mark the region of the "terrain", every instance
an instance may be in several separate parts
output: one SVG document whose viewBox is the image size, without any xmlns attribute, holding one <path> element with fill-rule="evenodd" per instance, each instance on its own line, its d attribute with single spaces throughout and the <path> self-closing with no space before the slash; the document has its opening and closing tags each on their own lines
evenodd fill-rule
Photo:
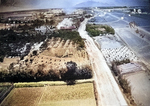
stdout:
<svg viewBox="0 0 150 106">
<path fill-rule="evenodd" d="M 11 14 L 2 13 L 1 22 L 3 24 L 0 32 L 1 36 L 0 43 L 4 46 L 1 46 L 0 58 L 2 63 L 1 64 L 1 81 L 17 81 L 51 80 L 64 80 L 68 69 L 67 66 L 69 64 L 75 64 L 75 71 L 80 70 L 79 72 L 73 73 L 80 78 L 84 73 L 84 78 L 92 78 L 92 73 L 90 63 L 87 53 L 85 50 L 84 40 L 80 37 L 78 32 L 76 31 L 80 24 L 84 20 L 84 16 L 80 17 L 77 15 L 84 11 L 79 10 L 75 12 L 71 15 L 67 15 L 60 9 L 49 9 L 44 10 L 37 10 L 17 12 L 8 12 Z M 69 20 L 70 24 L 67 25 L 62 22 Z M 21 58 L 15 61 L 16 56 Z M 6 62 L 14 60 L 11 64 Z M 14 55 L 15 59 L 11 59 Z M 3 61 L 4 58 L 4 63 Z"/>
<path fill-rule="evenodd" d="M 13 89 L 6 99 L 4 100 L 0 106 L 7 106 L 5 105 L 13 106 L 17 105 L 28 106 L 26 105 L 35 106 L 41 106 L 45 105 L 50 106 L 70 106 L 71 103 L 71 106 L 81 105 L 84 106 L 96 106 L 95 98 L 94 93 L 93 83 L 86 83 L 84 84 L 79 84 L 72 86 L 63 85 L 51 86 L 40 87 L 24 88 L 17 88 Z"/>
<path fill-rule="evenodd" d="M 98 102 L 98 106 L 114 105 L 118 105 L 118 106 L 122 105 L 126 106 L 128 105 L 125 99 L 120 90 L 118 85 L 115 80 L 111 72 L 111 71 L 106 63 L 104 58 L 101 52 L 96 45 L 93 40 L 87 33 L 85 30 L 88 19 L 85 19 L 81 25 L 78 30 L 82 38 L 86 39 L 85 43 L 87 52 L 88 52 L 90 60 L 91 60 L 92 67 L 94 72 L 94 79 L 96 84 L 95 84 L 98 97 L 97 102 Z"/>
<path fill-rule="evenodd" d="M 69 91 L 78 91 L 78 87 L 82 92 L 82 87 L 79 87 L 75 80 L 80 79 L 88 79 L 93 77 L 94 81 L 95 92 L 94 92 L 96 101 L 98 106 L 116 105 L 114 106 L 129 105 L 133 106 L 140 105 L 149 104 L 149 89 L 149 81 L 148 58 L 140 58 L 143 57 L 149 57 L 149 37 L 149 32 L 144 30 L 149 28 L 149 25 L 147 21 L 148 18 L 141 18 L 144 16 L 149 17 L 149 13 L 140 13 L 138 9 L 117 8 L 113 9 L 110 8 L 106 9 L 97 8 L 87 8 L 86 12 L 79 10 L 71 14 L 64 14 L 61 9 L 56 9 L 45 12 L 33 13 L 33 15 L 39 19 L 28 23 L 24 21 L 18 24 L 16 28 L 22 29 L 12 33 L 10 29 L 14 24 L 7 16 L 8 25 L 3 24 L 1 28 L 9 28 L 5 32 L 10 30 L 10 34 L 5 34 L 0 38 L 5 39 L 0 43 L 3 44 L 6 53 L 2 53 L 1 61 L 4 57 L 4 61 L 1 65 L 1 68 L 5 66 L 5 70 L 2 69 L 0 73 L 1 77 L 1 81 L 26 82 L 34 81 L 38 83 L 26 83 L 28 84 L 18 83 L 16 87 L 23 87 L 44 86 L 44 90 L 39 90 L 42 88 L 38 87 L 40 95 L 45 95 L 45 93 L 40 94 L 43 91 L 49 92 L 50 95 L 54 95 L 53 99 L 47 94 L 43 97 L 48 97 L 52 99 L 53 103 L 46 99 L 39 98 L 38 94 L 34 95 L 35 92 L 28 95 L 26 99 L 31 96 L 35 96 L 35 101 L 39 100 L 39 105 L 49 105 L 47 104 L 57 105 L 61 103 L 66 105 L 70 105 L 70 102 L 66 101 L 66 96 L 62 95 L 62 97 L 57 94 L 57 92 L 60 94 L 64 92 L 71 101 L 72 105 L 76 104 L 80 99 L 77 94 L 78 101 L 73 100 L 75 96 L 70 96 L 63 90 L 66 86 L 54 86 L 52 88 L 56 88 L 62 89 L 62 92 L 55 91 L 49 86 L 46 86 L 52 84 L 39 84 L 38 81 L 53 81 L 54 85 L 56 80 L 65 81 L 68 86 L 73 88 Z M 7 41 L 12 41 L 13 37 L 13 43 L 17 41 L 18 37 L 24 40 L 25 42 L 22 47 L 17 46 L 13 47 L 12 44 L 7 43 Z M 9 54 L 16 52 L 16 56 L 20 56 L 20 59 L 13 63 L 12 64 Z M 17 101 L 10 101 L 14 98 L 15 94 L 13 94 L 7 98 L 6 98 L 3 103 L 12 103 Z M 18 96 L 17 91 L 26 93 L 25 88 L 14 88 L 13 92 L 15 91 Z M 145 26 L 137 26 L 135 22 L 130 22 L 134 19 L 140 25 L 147 25 Z M 86 98 L 83 103 L 89 100 L 88 104 L 94 103 L 94 102 Z M 20 35 L 23 31 L 28 34 L 13 36 L 19 32 Z M 37 42 L 37 38 L 43 38 Z M 28 104 L 33 104 L 36 102 L 33 101 Z M 52 15 L 55 10 L 56 14 Z M 144 51 L 148 53 L 142 54 Z M 11 60 L 15 61 L 15 57 Z M 5 47 L 10 47 L 7 50 Z M 138 87 L 143 84 L 143 87 Z M 27 43 L 25 39 L 29 40 Z M 140 50 L 138 46 L 142 47 Z M 80 95 L 83 99 L 85 97 Z M 22 52 L 17 52 L 15 50 L 20 51 Z M 33 30 L 30 32 L 30 28 Z M 36 92 L 36 88 L 32 88 L 34 89 Z M 83 94 L 80 91 L 79 94 Z M 138 93 L 142 91 L 142 94 Z M 9 51 L 11 48 L 12 52 Z M 134 79 L 139 77 L 139 79 Z M 23 91 L 19 90 L 23 89 Z"/>
<path fill-rule="evenodd" d="M 149 83 L 148 78 L 149 80 L 149 51 L 149 35 L 150 37 L 149 30 L 149 20 L 147 19 L 150 15 L 148 10 L 142 8 L 148 8 L 146 7 L 132 7 L 134 8 L 114 9 L 104 9 L 104 10 L 99 8 L 95 9 L 93 9 L 92 13 L 95 14 L 95 17 L 89 21 L 92 24 L 106 24 L 111 26 L 115 30 L 115 34 L 114 36 L 108 35 L 104 36 L 100 36 L 94 37 L 94 39 L 100 46 L 104 57 L 114 76 L 114 77 L 120 86 L 123 90 L 123 92 L 128 99 L 131 104 L 129 105 L 145 105 L 149 104 L 148 100 L 150 97 L 145 94 L 149 94 Z M 142 11 L 138 13 L 139 12 L 134 11 L 134 10 L 142 9 Z M 138 87 L 143 83 L 142 87 Z M 138 92 L 143 92 L 141 93 Z"/>
<path fill-rule="evenodd" d="M 45 105 L 71 105 L 69 104 L 75 105 L 77 104 L 89 106 L 96 106 L 94 91 L 93 83 L 76 84 L 76 79 L 87 79 L 92 78 L 93 74 L 89 58 L 87 53 L 85 49 L 84 39 L 82 39 L 76 29 L 80 26 L 80 24 L 84 19 L 84 17 L 80 17 L 75 14 L 71 15 L 67 15 L 63 14 L 61 10 L 42 10 L 45 12 L 41 12 L 41 10 L 31 11 L 16 12 L 12 12 L 8 15 L 7 13 L 2 13 L 1 22 L 0 44 L 4 45 L 0 47 L 4 50 L 0 53 L 1 62 L 0 65 L 0 78 L 1 82 L 12 82 L 12 89 L 2 89 L 2 91 L 6 95 L 1 99 L 4 100 L 1 104 L 1 106 L 10 105 L 25 105 L 23 106 L 30 105 L 40 105 L 38 106 Z M 53 81 L 52 83 L 57 86 L 47 86 L 50 82 L 42 84 L 38 83 L 40 81 Z M 71 24 L 63 26 L 63 20 L 70 21 Z M 29 82 L 23 86 L 23 83 L 17 83 L 18 86 L 16 86 L 15 82 Z M 64 81 L 62 85 L 58 85 L 56 81 Z M 33 87 L 31 88 L 23 88 L 25 87 Z M 58 23 L 60 27 L 57 27 Z M 18 87 L 24 87 L 22 88 L 16 88 Z M 8 93 L 11 91 L 10 95 Z M 29 101 L 32 99 L 34 101 Z M 31 82 L 34 81 L 33 84 Z"/>
</svg>

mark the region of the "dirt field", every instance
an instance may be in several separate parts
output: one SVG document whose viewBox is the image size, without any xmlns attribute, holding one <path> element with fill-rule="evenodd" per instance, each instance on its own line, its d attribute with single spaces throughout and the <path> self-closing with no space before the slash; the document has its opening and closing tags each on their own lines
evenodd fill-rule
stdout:
<svg viewBox="0 0 150 106">
<path fill-rule="evenodd" d="M 2 62 L 0 62 L 0 70 L 2 68 L 3 69 L 7 69 L 11 63 L 16 62 L 17 62 L 17 60 L 21 59 L 18 57 L 14 57 L 16 58 L 4 58 L 4 61 Z"/>
<path fill-rule="evenodd" d="M 85 49 L 79 50 L 77 48 L 77 44 L 75 44 L 71 41 L 69 40 L 65 41 L 60 38 L 50 38 L 47 44 L 48 45 L 47 49 L 35 56 L 31 56 L 32 52 L 27 55 L 24 59 L 23 61 L 22 59 L 18 65 L 21 64 L 24 68 L 24 66 L 28 67 L 28 65 L 31 69 L 35 69 L 36 72 L 36 68 L 34 67 L 37 67 L 42 64 L 45 65 L 44 69 L 44 72 L 48 72 L 50 68 L 51 69 L 54 70 L 59 70 L 66 69 L 66 63 L 71 61 L 76 62 L 77 66 L 79 67 L 90 66 L 90 63 L 87 52 L 86 53 Z M 28 61 L 28 60 L 32 60 L 32 62 L 30 61 Z M 26 61 L 27 59 L 27 62 Z"/>
<path fill-rule="evenodd" d="M 137 72 L 132 74 L 129 74 L 125 75 L 125 78 L 130 82 L 131 88 L 131 92 L 134 98 L 137 105 L 140 106 L 149 106 L 150 104 L 150 74 L 149 76 L 146 72 L 142 71 L 141 72 Z"/>
<path fill-rule="evenodd" d="M 93 83 L 87 83 L 83 84 L 79 84 L 71 86 L 64 85 L 62 86 L 51 86 L 32 88 L 15 88 L 5 99 L 0 106 L 96 106 L 96 103 L 94 94 Z"/>
</svg>

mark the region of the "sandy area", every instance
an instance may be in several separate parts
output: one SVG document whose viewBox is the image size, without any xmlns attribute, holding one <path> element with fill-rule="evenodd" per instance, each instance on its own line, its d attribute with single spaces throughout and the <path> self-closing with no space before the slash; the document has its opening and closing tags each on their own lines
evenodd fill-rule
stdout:
<svg viewBox="0 0 150 106">
<path fill-rule="evenodd" d="M 123 46 L 123 44 L 122 44 L 118 41 L 117 40 L 114 35 L 108 35 L 104 36 L 98 36 L 93 38 L 101 45 L 101 49 L 112 49 L 119 48 Z"/>
<path fill-rule="evenodd" d="M 134 74 L 129 74 L 125 75 L 125 77 L 130 83 L 133 97 L 138 106 L 149 106 L 150 104 L 150 74 L 149 76 L 146 72 L 142 71 L 143 72 L 132 73 Z"/>
<path fill-rule="evenodd" d="M 11 63 L 16 62 L 18 62 L 16 61 L 21 59 L 18 57 L 14 57 L 16 58 L 4 58 L 4 61 L 2 62 L 0 62 L 0 70 L 2 68 L 3 69 L 7 69 Z"/>
</svg>

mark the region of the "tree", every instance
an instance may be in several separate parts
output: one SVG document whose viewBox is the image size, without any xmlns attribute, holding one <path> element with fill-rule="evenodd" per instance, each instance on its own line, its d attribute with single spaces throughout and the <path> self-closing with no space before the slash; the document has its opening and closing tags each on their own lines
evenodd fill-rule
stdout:
<svg viewBox="0 0 150 106">
<path fill-rule="evenodd" d="M 45 17 L 46 16 L 42 13 L 39 14 L 39 15 L 41 19 L 44 19 Z"/>
<path fill-rule="evenodd" d="M 51 25 L 55 24 L 55 21 L 54 20 L 50 20 L 49 24 L 50 22 L 50 26 Z"/>
<path fill-rule="evenodd" d="M 35 57 L 37 55 L 37 51 L 35 50 L 32 52 Z"/>
<path fill-rule="evenodd" d="M 66 66 L 68 71 L 65 73 L 65 78 L 68 80 L 74 80 L 75 79 L 74 76 L 75 71 L 77 68 L 77 64 L 75 62 L 69 61 L 71 62 L 67 62 Z"/>
<path fill-rule="evenodd" d="M 64 76 L 66 81 L 68 85 L 72 85 L 75 84 L 75 78 L 74 74 L 75 76 L 75 71 L 77 68 L 77 64 L 75 62 L 69 61 L 71 62 L 67 62 L 66 66 L 68 71 L 66 72 Z"/>
<path fill-rule="evenodd" d="M 67 62 L 66 66 L 68 71 L 66 72 L 64 76 L 66 78 L 64 78 L 66 81 L 68 85 L 72 85 L 75 84 L 75 80 L 80 79 L 85 79 L 92 78 L 92 70 L 86 67 L 86 68 L 79 69 L 78 70 L 77 65 L 75 62 L 69 61 L 71 62 Z"/>
</svg>

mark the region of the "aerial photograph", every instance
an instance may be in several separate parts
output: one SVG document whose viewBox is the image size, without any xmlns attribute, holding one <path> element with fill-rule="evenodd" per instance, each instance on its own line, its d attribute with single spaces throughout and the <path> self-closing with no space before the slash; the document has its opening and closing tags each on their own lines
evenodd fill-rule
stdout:
<svg viewBox="0 0 150 106">
<path fill-rule="evenodd" d="M 0 0 L 0 106 L 150 106 L 150 0 Z"/>
</svg>

